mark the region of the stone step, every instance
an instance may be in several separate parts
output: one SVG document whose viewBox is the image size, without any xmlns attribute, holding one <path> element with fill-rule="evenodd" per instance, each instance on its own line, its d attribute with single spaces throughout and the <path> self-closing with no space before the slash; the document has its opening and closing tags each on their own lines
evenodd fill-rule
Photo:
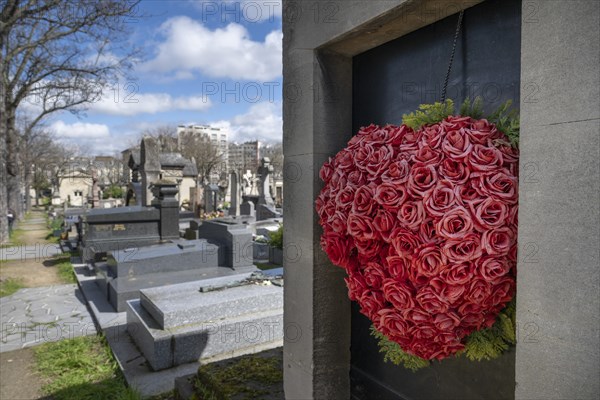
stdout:
<svg viewBox="0 0 600 400">
<path fill-rule="evenodd" d="M 133 340 L 141 351 L 153 370 L 160 370 L 195 361 L 217 360 L 226 357 L 257 352 L 267 349 L 281 346 L 283 337 L 283 308 L 277 308 L 233 318 L 227 318 L 214 322 L 205 322 L 190 324 L 168 329 L 162 329 L 154 319 L 142 306 L 139 300 L 129 300 L 127 304 L 127 329 Z"/>
<path fill-rule="evenodd" d="M 147 274 L 133 277 L 121 277 L 110 279 L 107 283 L 107 293 L 110 304 L 119 312 L 127 311 L 126 300 L 139 299 L 139 290 L 146 289 L 207 279 L 222 276 L 236 275 L 242 273 L 249 273 L 257 270 L 256 266 L 250 266 L 236 269 L 236 270 L 226 267 L 216 267 L 206 267 L 194 270 L 160 273 Z"/>
<path fill-rule="evenodd" d="M 144 290 L 140 290 L 140 299 L 142 307 L 153 317 L 162 329 L 171 328 L 191 323 L 210 322 L 251 314 L 267 309 L 283 307 L 282 288 L 275 286 L 260 286 L 256 284 L 231 287 L 224 289 L 205 292 L 198 296 L 201 287 L 206 288 L 226 285 L 227 283 L 210 280 L 203 280 L 184 284 Z M 191 298 L 198 298 L 197 302 L 190 303 Z M 244 279 L 249 275 L 245 275 L 238 280 L 238 282 Z"/>
</svg>

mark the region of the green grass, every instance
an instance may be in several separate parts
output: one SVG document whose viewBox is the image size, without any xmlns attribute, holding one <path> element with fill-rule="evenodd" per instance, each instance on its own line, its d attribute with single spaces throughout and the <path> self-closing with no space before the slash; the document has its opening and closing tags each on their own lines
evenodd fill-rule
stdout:
<svg viewBox="0 0 600 400">
<path fill-rule="evenodd" d="M 138 400 L 142 397 L 135 391 L 128 387 L 105 339 L 99 336 L 88 336 L 48 343 L 39 346 L 34 349 L 38 373 L 43 382 L 42 391 L 54 400 Z"/>
<path fill-rule="evenodd" d="M 261 270 L 268 270 L 281 267 L 281 265 L 279 265 L 268 263 L 255 263 L 254 265 Z"/>
<path fill-rule="evenodd" d="M 0 297 L 4 297 L 13 294 L 20 289 L 24 287 L 20 279 L 9 278 L 0 282 Z"/>
<path fill-rule="evenodd" d="M 61 255 L 54 258 L 53 260 L 57 268 L 57 272 L 61 280 L 66 283 L 77 283 L 76 277 L 74 272 L 72 263 L 70 261 L 71 253 L 66 253 Z"/>
<path fill-rule="evenodd" d="M 9 242 L 4 244 L 0 245 L 0 248 L 5 248 L 12 247 L 21 246 L 25 244 L 23 238 L 25 231 L 21 229 L 17 228 L 11 231 L 9 235 Z"/>
</svg>

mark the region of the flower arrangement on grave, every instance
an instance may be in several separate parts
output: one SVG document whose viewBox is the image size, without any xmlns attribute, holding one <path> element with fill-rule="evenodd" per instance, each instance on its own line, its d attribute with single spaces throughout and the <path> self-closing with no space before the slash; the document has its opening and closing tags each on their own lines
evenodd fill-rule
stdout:
<svg viewBox="0 0 600 400">
<path fill-rule="evenodd" d="M 494 359 L 515 342 L 514 302 L 516 270 L 518 191 L 518 117 L 507 102 L 491 115 L 483 119 L 482 102 L 479 98 L 473 102 L 466 100 L 456 115 L 452 100 L 422 106 L 415 112 L 404 116 L 402 125 L 370 126 L 361 128 L 342 150 L 321 167 L 320 176 L 325 184 L 316 201 L 316 209 L 322 229 L 321 246 L 333 263 L 345 269 L 349 298 L 360 305 L 360 311 L 372 321 L 372 332 L 387 360 L 414 370 L 427 366 L 431 361 L 462 354 L 473 360 Z"/>
</svg>

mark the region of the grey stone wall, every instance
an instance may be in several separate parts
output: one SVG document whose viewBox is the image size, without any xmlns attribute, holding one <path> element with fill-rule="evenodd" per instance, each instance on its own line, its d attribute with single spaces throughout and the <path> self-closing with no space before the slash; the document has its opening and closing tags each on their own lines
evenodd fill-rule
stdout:
<svg viewBox="0 0 600 400">
<path fill-rule="evenodd" d="M 599 379 L 599 310 L 599 245 L 600 241 L 599 186 L 600 109 L 599 54 L 600 3 L 596 1 L 523 1 L 522 39 L 521 132 L 518 287 L 517 302 L 518 340 L 516 358 L 516 399 L 591 399 L 600 397 Z"/>
</svg>

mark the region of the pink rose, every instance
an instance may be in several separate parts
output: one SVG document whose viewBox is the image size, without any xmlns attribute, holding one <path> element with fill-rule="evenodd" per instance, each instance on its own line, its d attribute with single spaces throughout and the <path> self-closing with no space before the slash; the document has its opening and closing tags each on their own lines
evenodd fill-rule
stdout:
<svg viewBox="0 0 600 400">
<path fill-rule="evenodd" d="M 463 285 L 467 283 L 471 278 L 473 274 L 474 270 L 474 264 L 470 262 L 463 262 L 459 263 L 449 263 L 445 269 L 441 273 L 441 279 L 446 282 L 450 285 Z"/>
<path fill-rule="evenodd" d="M 424 243 L 436 243 L 439 241 L 437 235 L 435 223 L 432 218 L 427 218 L 420 224 L 419 231 L 419 239 Z"/>
<path fill-rule="evenodd" d="M 384 308 L 385 304 L 385 300 L 382 292 L 377 290 L 366 290 L 362 295 L 358 301 L 361 307 L 361 312 L 366 316 L 372 320 L 375 320 L 379 311 Z"/>
<path fill-rule="evenodd" d="M 393 232 L 391 236 L 391 243 L 393 247 L 396 251 L 398 255 L 407 256 L 412 256 L 413 252 L 418 246 L 420 242 L 417 236 L 412 232 L 404 228 L 396 228 Z"/>
<path fill-rule="evenodd" d="M 421 129 L 422 133 L 422 145 L 430 147 L 432 149 L 438 149 L 440 146 L 445 135 L 445 132 L 442 127 L 438 124 L 433 125 L 424 127 Z"/>
<path fill-rule="evenodd" d="M 429 286 L 425 286 L 420 288 L 416 296 L 416 300 L 421 306 L 426 311 L 431 314 L 446 313 L 449 308 L 449 304 L 441 299 L 437 294 L 433 288 Z"/>
<path fill-rule="evenodd" d="M 515 176 L 511 176 L 509 171 L 503 169 L 497 172 L 492 172 L 480 175 L 477 180 L 473 180 L 472 184 L 475 190 L 483 197 L 491 197 L 496 200 L 504 202 L 508 204 L 515 204 L 517 201 L 517 179 Z"/>
<path fill-rule="evenodd" d="M 487 120 L 483 119 L 479 120 L 474 120 L 469 124 L 469 128 L 466 131 L 470 138 L 472 143 L 481 144 L 487 144 L 489 140 L 495 139 L 499 137 L 499 133 L 494 125 L 490 124 Z"/>
<path fill-rule="evenodd" d="M 377 321 L 378 329 L 384 334 L 389 337 L 407 337 L 410 326 L 404 318 L 396 310 L 389 308 L 384 308 L 378 311 L 378 318 L 374 319 L 374 321 Z"/>
<path fill-rule="evenodd" d="M 338 168 L 344 170 L 350 170 L 354 169 L 354 162 L 353 153 L 350 151 L 345 149 L 341 151 L 335 156 L 335 160 L 336 168 Z"/>
<path fill-rule="evenodd" d="M 354 170 L 348 174 L 347 181 L 347 185 L 352 188 L 355 189 L 366 184 L 367 183 L 366 174 L 361 172 L 362 171 Z"/>
<path fill-rule="evenodd" d="M 428 146 L 420 147 L 412 157 L 412 160 L 416 163 L 420 163 L 424 165 L 434 165 L 434 166 L 438 165 L 441 160 L 443 156 L 442 153 L 433 149 Z"/>
<path fill-rule="evenodd" d="M 452 331 L 459 325 L 461 320 L 459 316 L 453 312 L 447 312 L 449 313 L 438 314 L 433 318 L 433 322 L 436 328 L 441 331 Z"/>
<path fill-rule="evenodd" d="M 320 170 L 319 175 L 322 180 L 326 183 L 330 181 L 332 174 L 333 176 L 334 169 L 331 164 L 331 158 L 329 158 L 329 161 L 324 163 Z"/>
<path fill-rule="evenodd" d="M 386 143 L 393 146 L 398 146 L 401 144 L 404 137 L 407 133 L 412 132 L 412 129 L 404 125 L 398 126 L 388 125 L 384 128 L 387 130 L 388 136 Z"/>
</svg>

